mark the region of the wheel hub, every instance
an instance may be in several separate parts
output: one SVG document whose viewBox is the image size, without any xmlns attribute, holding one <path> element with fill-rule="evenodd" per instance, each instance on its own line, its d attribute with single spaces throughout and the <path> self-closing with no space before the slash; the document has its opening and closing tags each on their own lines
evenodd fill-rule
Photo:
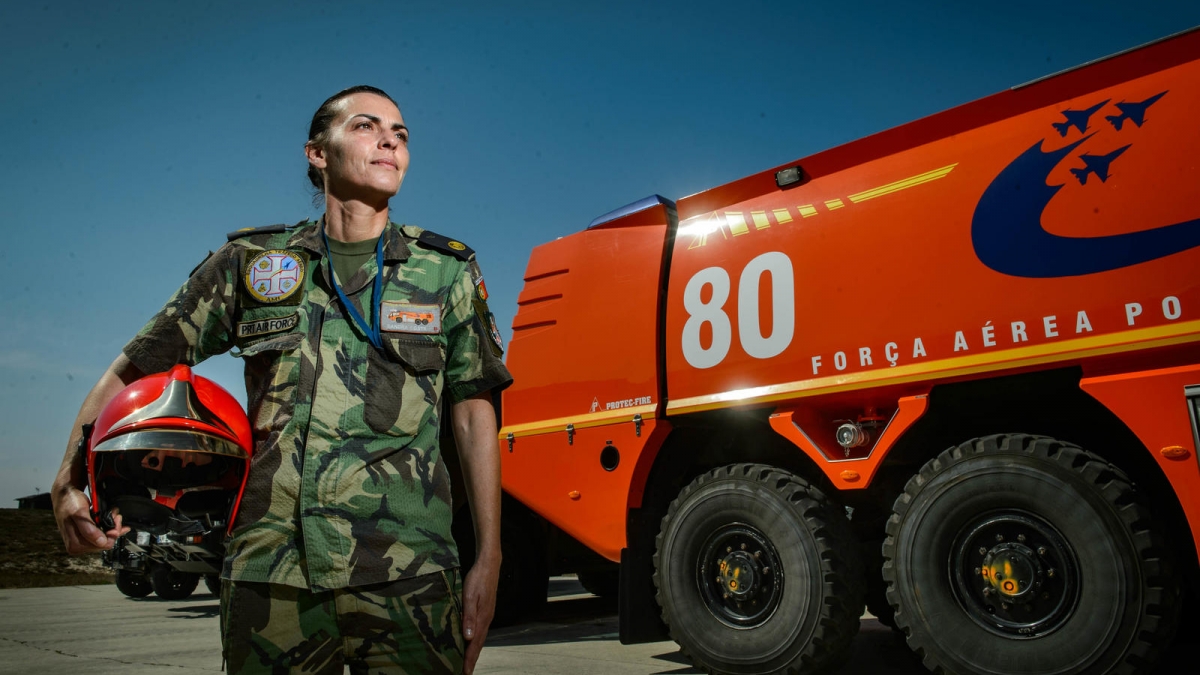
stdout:
<svg viewBox="0 0 1200 675">
<path fill-rule="evenodd" d="M 968 523 L 961 529 L 951 553 L 951 568 L 955 596 L 968 615 L 988 630 L 1010 637 L 1032 638 L 1047 634 L 1062 625 L 1072 613 L 1079 597 L 1079 574 L 1075 555 L 1070 546 L 1047 521 L 1032 514 L 1015 511 L 988 514 Z"/>
<path fill-rule="evenodd" d="M 763 576 L 761 568 L 755 559 L 745 551 L 737 550 L 720 559 L 718 567 L 721 573 L 722 583 L 730 595 L 740 600 L 744 600 L 755 596 L 759 590 L 757 581 Z"/>
<path fill-rule="evenodd" d="M 1029 603 L 1035 600 L 1045 572 L 1034 550 L 1020 543 L 1005 543 L 994 547 L 985 555 L 981 568 L 981 576 L 993 588 L 994 593 L 1015 603 Z"/>
<path fill-rule="evenodd" d="M 756 528 L 745 524 L 735 523 L 720 527 L 707 538 L 697 562 L 697 580 L 706 606 L 715 617 L 728 625 L 738 628 L 750 628 L 760 625 L 770 618 L 778 606 L 782 592 L 783 582 L 778 554 L 765 535 Z"/>
</svg>

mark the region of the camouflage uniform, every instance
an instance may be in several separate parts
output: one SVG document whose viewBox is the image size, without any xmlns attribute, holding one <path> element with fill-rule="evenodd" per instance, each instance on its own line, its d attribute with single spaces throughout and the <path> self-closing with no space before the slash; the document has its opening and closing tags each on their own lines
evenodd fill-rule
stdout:
<svg viewBox="0 0 1200 675">
<path fill-rule="evenodd" d="M 341 287 L 362 316 L 382 323 L 383 351 L 374 348 L 346 313 L 331 284 L 319 222 L 305 222 L 291 228 L 278 226 L 230 235 L 231 241 L 199 265 L 184 285 L 125 348 L 125 355 L 143 372 L 162 372 L 177 363 L 194 364 L 229 350 L 244 359 L 249 411 L 256 446 L 251 469 L 221 576 L 235 582 L 269 583 L 321 591 L 367 586 L 439 573 L 459 566 L 451 531 L 450 479 L 438 447 L 442 390 L 455 402 L 508 385 L 512 379 L 500 360 L 501 349 L 495 319 L 486 309 L 486 289 L 470 248 L 418 228 L 389 224 L 382 233 L 384 261 L 382 303 L 373 298 L 374 256 Z"/>
<path fill-rule="evenodd" d="M 231 672 L 286 673 L 290 672 L 342 674 L 344 662 L 350 664 L 351 673 L 421 673 L 456 675 L 461 672 L 463 661 L 461 581 L 454 569 L 442 572 L 373 586 L 315 592 L 282 585 L 241 582 L 225 583 L 222 588 L 222 638 Z"/>
</svg>

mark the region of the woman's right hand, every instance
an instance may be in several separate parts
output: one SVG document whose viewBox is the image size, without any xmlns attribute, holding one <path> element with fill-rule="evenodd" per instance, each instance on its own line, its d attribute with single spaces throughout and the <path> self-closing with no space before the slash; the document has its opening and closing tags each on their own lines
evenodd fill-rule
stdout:
<svg viewBox="0 0 1200 675">
<path fill-rule="evenodd" d="M 120 514 L 114 513 L 114 528 L 106 532 L 97 526 L 92 519 L 90 502 L 86 494 L 74 487 L 67 487 L 56 490 L 52 496 L 55 517 L 68 554 L 75 555 L 97 551 L 111 549 L 119 537 L 128 532 L 131 528 L 123 527 Z"/>
</svg>

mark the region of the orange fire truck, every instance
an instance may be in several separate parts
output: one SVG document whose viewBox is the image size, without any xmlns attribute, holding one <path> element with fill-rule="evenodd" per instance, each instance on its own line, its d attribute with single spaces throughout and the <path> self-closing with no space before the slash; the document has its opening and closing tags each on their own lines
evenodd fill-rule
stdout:
<svg viewBox="0 0 1200 675">
<path fill-rule="evenodd" d="M 1200 32 L 1195 30 L 1049 77 L 674 202 L 655 196 L 596 219 L 586 230 L 537 247 L 527 266 L 506 361 L 517 382 L 503 394 L 501 435 L 507 573 L 510 603 L 544 596 L 546 573 L 578 570 L 591 588 L 618 594 L 623 642 L 673 637 L 700 668 L 719 673 L 816 672 L 847 655 L 864 607 L 903 634 L 931 670 L 960 673 L 1146 673 L 1174 633 L 1183 601 L 1199 574 L 1200 478 L 1197 450 L 1200 360 Z"/>
</svg>

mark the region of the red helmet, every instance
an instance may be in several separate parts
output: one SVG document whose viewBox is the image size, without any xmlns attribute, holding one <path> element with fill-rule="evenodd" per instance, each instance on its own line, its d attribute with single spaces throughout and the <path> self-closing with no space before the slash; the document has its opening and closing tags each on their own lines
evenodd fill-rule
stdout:
<svg viewBox="0 0 1200 675">
<path fill-rule="evenodd" d="M 229 392 L 208 379 L 195 375 L 187 365 L 178 365 L 167 372 L 149 375 L 127 386 L 106 405 L 95 422 L 87 446 L 86 464 L 94 518 L 99 522 L 116 506 L 126 525 L 156 533 L 180 530 L 198 521 L 209 529 L 222 521 L 231 528 L 246 483 L 253 446 L 249 421 L 241 406 Z"/>
</svg>

